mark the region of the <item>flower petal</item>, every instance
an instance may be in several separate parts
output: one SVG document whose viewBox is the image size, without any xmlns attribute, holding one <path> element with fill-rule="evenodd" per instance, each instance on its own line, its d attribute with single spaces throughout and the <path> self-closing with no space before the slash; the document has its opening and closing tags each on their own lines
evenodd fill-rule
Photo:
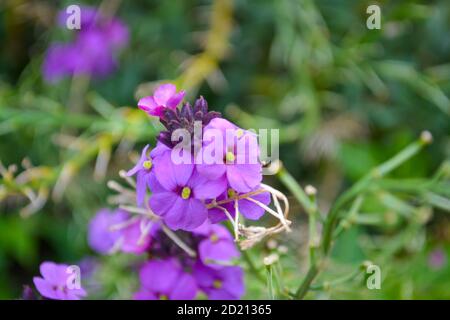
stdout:
<svg viewBox="0 0 450 320">
<path fill-rule="evenodd" d="M 33 280 L 34 283 L 36 288 L 41 295 L 47 298 L 60 300 L 61 299 L 59 294 L 55 288 L 54 285 L 43 279 L 39 277 L 34 277 Z"/>
<path fill-rule="evenodd" d="M 188 184 L 193 190 L 194 195 L 196 199 L 200 199 L 202 200 L 215 198 L 222 194 L 227 188 L 227 182 L 225 178 L 220 178 L 213 180 L 209 179 L 195 171 L 194 171 L 188 183 Z"/>
<path fill-rule="evenodd" d="M 227 178 L 230 185 L 236 191 L 241 193 L 245 193 L 250 191 L 259 185 L 262 180 L 262 168 L 260 164 L 236 164 L 232 165 L 227 165 Z"/>
<path fill-rule="evenodd" d="M 265 212 L 265 210 L 253 202 L 247 199 L 239 200 L 239 212 L 246 218 L 252 220 L 258 220 Z M 264 192 L 250 197 L 260 202 L 265 205 L 269 205 L 271 200 L 271 196 L 269 192 Z"/>
<path fill-rule="evenodd" d="M 196 298 L 197 292 L 197 286 L 195 281 L 192 275 L 183 272 L 177 280 L 175 285 L 172 289 L 172 291 L 168 297 L 172 300 L 192 300 Z"/>
<path fill-rule="evenodd" d="M 181 270 L 179 266 L 175 260 L 169 259 L 167 260 L 155 260 L 149 261 L 142 266 L 139 273 L 140 280 L 143 287 L 148 290 L 157 293 L 168 294 L 177 281 L 179 277 Z"/>
<path fill-rule="evenodd" d="M 174 191 L 177 187 L 181 187 L 186 186 L 187 182 L 191 176 L 194 169 L 194 163 L 186 164 L 176 164 L 172 161 L 171 156 L 171 152 L 166 152 L 159 156 L 154 158 L 154 170 L 156 177 L 158 181 L 166 190 L 170 191 Z"/>
<path fill-rule="evenodd" d="M 172 84 L 168 83 L 167 84 L 163 84 L 156 88 L 155 92 L 153 97 L 156 103 L 160 106 L 165 106 L 166 108 L 168 100 L 176 93 L 176 86 Z"/>
<path fill-rule="evenodd" d="M 175 109 L 184 98 L 185 94 L 185 91 L 181 91 L 171 96 L 167 102 L 166 107 L 173 109 Z"/>
<path fill-rule="evenodd" d="M 149 205 L 152 210 L 156 215 L 164 217 L 167 213 L 171 211 L 174 204 L 177 201 L 178 195 L 172 192 L 156 192 L 158 193 L 153 193 L 150 197 L 149 201 Z"/>
</svg>

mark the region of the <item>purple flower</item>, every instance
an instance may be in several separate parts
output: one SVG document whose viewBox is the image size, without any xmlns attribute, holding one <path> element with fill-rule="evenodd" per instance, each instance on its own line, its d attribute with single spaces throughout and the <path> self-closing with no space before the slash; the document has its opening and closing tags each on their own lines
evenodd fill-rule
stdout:
<svg viewBox="0 0 450 320">
<path fill-rule="evenodd" d="M 42 277 L 34 277 L 33 281 L 40 294 L 46 298 L 58 300 L 77 300 L 87 295 L 86 291 L 82 288 L 71 288 L 72 283 L 70 277 L 74 276 L 68 271 L 68 266 L 64 264 L 56 264 L 52 262 L 43 262 L 40 267 L 40 270 Z"/>
<path fill-rule="evenodd" d="M 116 250 L 120 250 L 127 253 L 141 254 L 147 250 L 150 245 L 152 235 L 156 232 L 159 226 L 147 219 L 138 217 L 130 218 L 128 213 L 120 209 L 113 211 L 106 209 L 101 209 L 94 217 L 89 224 L 88 237 L 88 243 L 93 249 L 101 254 L 109 254 Z"/>
<path fill-rule="evenodd" d="M 150 185 L 156 185 L 152 181 L 154 178 L 155 180 L 152 168 L 153 168 L 153 158 L 161 155 L 167 151 L 171 150 L 162 143 L 158 143 L 149 156 L 148 151 L 149 145 L 146 145 L 142 151 L 141 156 L 137 164 L 131 169 L 127 172 L 127 176 L 131 176 L 136 175 L 136 197 L 137 205 L 141 206 L 144 202 L 146 192 Z"/>
<path fill-rule="evenodd" d="M 139 108 L 144 111 L 148 114 L 152 116 L 156 116 L 161 117 L 165 108 L 168 108 L 174 110 L 179 104 L 183 99 L 185 95 L 185 91 L 176 92 L 176 86 L 172 84 L 168 83 L 167 84 L 163 84 L 157 87 L 155 91 L 153 96 L 148 96 L 143 98 L 139 100 L 138 105 Z"/>
<path fill-rule="evenodd" d="M 239 213 L 249 220 L 258 220 L 264 215 L 265 211 L 264 209 L 255 203 L 248 199 L 251 198 L 255 200 L 260 202 L 265 205 L 269 205 L 271 201 L 271 197 L 269 192 L 262 192 L 250 196 L 246 198 L 242 198 L 238 200 L 238 205 Z M 216 199 L 216 202 L 230 213 L 233 218 L 235 215 L 235 210 L 234 201 L 227 202 L 222 204 L 220 202 L 231 198 L 238 197 L 242 195 L 242 193 L 238 193 L 231 188 L 226 192 L 224 193 Z M 213 223 L 217 223 L 227 219 L 225 212 L 221 209 L 217 208 L 213 208 L 208 210 L 209 219 Z M 249 192 L 254 192 L 261 189 L 259 186 Z"/>
<path fill-rule="evenodd" d="M 199 257 L 203 264 L 215 269 L 223 268 L 225 264 L 230 262 L 231 260 L 239 257 L 240 255 L 233 238 L 229 231 L 224 227 L 220 225 L 211 225 L 208 221 L 193 232 L 200 234 L 206 238 L 200 241 L 198 248 Z"/>
<path fill-rule="evenodd" d="M 157 182 L 151 189 L 152 193 L 149 204 L 154 213 L 162 217 L 162 218 L 169 228 L 176 230 L 180 229 L 190 231 L 198 227 L 205 222 L 208 216 L 207 210 L 203 200 L 214 198 L 221 194 L 226 187 L 225 180 L 209 180 L 195 171 L 193 164 L 176 164 L 172 161 L 170 151 L 154 158 L 155 169 L 154 170 Z"/>
<path fill-rule="evenodd" d="M 195 298 L 197 294 L 197 286 L 193 277 L 193 276 L 183 271 L 178 262 L 174 259 L 168 259 L 166 260 L 154 260 L 146 262 L 141 268 L 139 274 L 141 285 L 141 289 L 134 295 L 134 299 L 141 300 L 191 300 Z"/>
<path fill-rule="evenodd" d="M 120 248 L 122 252 L 129 253 L 140 254 L 146 252 L 150 246 L 152 237 L 156 232 L 159 228 L 159 225 L 145 218 L 138 218 L 128 226 L 124 228 L 120 231 L 122 236 L 121 248 Z"/>
<path fill-rule="evenodd" d="M 122 235 L 119 230 L 112 230 L 112 226 L 125 222 L 129 217 L 128 213 L 122 210 L 111 211 L 108 209 L 100 209 L 97 213 L 90 221 L 88 231 L 88 242 L 91 248 L 101 254 L 109 254 L 118 242 Z"/>
<path fill-rule="evenodd" d="M 214 118 L 210 122 L 204 129 L 203 134 L 203 148 L 197 155 L 196 163 L 199 173 L 205 176 L 209 179 L 226 179 L 231 188 L 239 192 L 248 192 L 258 186 L 262 180 L 262 165 L 258 162 L 259 153 L 259 149 L 256 136 L 252 133 L 241 129 L 230 122 L 222 118 Z"/>
<path fill-rule="evenodd" d="M 225 267 L 218 270 L 208 267 L 198 262 L 194 267 L 193 274 L 200 290 L 201 290 L 212 300 L 233 300 L 240 299 L 243 295 L 245 291 L 243 277 L 243 270 L 237 266 Z"/>
<path fill-rule="evenodd" d="M 73 44 L 53 43 L 47 51 L 44 63 L 43 64 L 43 73 L 45 78 L 47 82 L 53 83 L 58 81 L 67 75 L 72 74 L 78 64 L 80 57 L 75 50 L 73 50 Z"/>
<path fill-rule="evenodd" d="M 118 50 L 126 45 L 129 36 L 127 27 L 119 20 L 115 18 L 108 18 L 101 16 L 99 12 L 93 8 L 87 7 L 81 7 L 81 30 L 77 32 L 73 41 L 65 44 L 55 43 L 50 46 L 46 55 L 43 66 L 43 72 L 45 79 L 49 82 L 54 82 L 68 76 L 81 75 L 87 75 L 95 77 L 102 77 L 107 75 L 113 71 L 117 66 L 116 57 Z M 60 25 L 64 25 L 68 16 L 64 11 L 59 16 L 58 20 Z"/>
<path fill-rule="evenodd" d="M 436 270 L 440 269 L 445 265 L 447 261 L 447 257 L 445 252 L 442 248 L 438 248 L 436 249 L 435 249 L 429 254 L 428 259 L 428 264 L 431 268 Z"/>
</svg>

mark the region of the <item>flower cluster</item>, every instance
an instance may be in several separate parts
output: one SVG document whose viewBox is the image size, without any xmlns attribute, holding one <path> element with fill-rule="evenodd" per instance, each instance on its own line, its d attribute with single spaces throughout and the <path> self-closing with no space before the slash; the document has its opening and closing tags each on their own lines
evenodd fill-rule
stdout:
<svg viewBox="0 0 450 320">
<path fill-rule="evenodd" d="M 183 102 L 185 91 L 178 92 L 173 84 L 163 84 L 157 88 L 153 96 L 142 98 L 138 103 L 138 107 L 150 115 L 158 118 L 165 129 L 159 133 L 156 146 L 152 149 L 146 144 L 135 166 L 128 171 L 120 173 L 133 190 L 127 189 L 113 182 L 108 185 L 120 193 L 118 199 L 119 210 L 100 209 L 90 222 L 88 232 L 88 243 L 97 253 L 107 255 L 119 252 L 146 256 L 146 261 L 139 266 L 140 287 L 134 295 L 134 299 L 194 299 L 201 293 L 211 299 L 240 299 L 244 293 L 243 270 L 234 263 L 241 256 L 236 244 L 240 242 L 242 248 L 248 248 L 269 234 L 277 233 L 288 228 L 289 221 L 284 218 L 288 209 L 287 199 L 280 192 L 262 183 L 262 166 L 258 159 L 259 149 L 255 133 L 240 128 L 221 117 L 220 113 L 208 111 L 208 104 L 202 96 L 192 105 Z M 259 220 L 267 212 L 281 220 L 279 225 L 267 229 L 263 227 L 246 227 L 241 223 L 244 219 Z M 57 281 L 49 284 L 53 291 L 49 293 L 39 280 L 35 283 L 38 290 L 43 296 L 50 298 L 60 298 L 68 291 Z M 218 223 L 225 220 L 230 220 L 235 236 L 224 226 Z M 278 199 L 285 201 L 285 213 L 283 213 Z M 83 296 L 83 292 L 71 293 L 70 297 Z M 275 210 L 268 208 L 273 196 Z"/>
<path fill-rule="evenodd" d="M 49 82 L 55 82 L 67 76 L 80 75 L 88 75 L 94 77 L 102 77 L 111 73 L 117 65 L 116 58 L 116 53 L 128 43 L 128 30 L 125 24 L 119 19 L 107 16 L 101 12 L 91 7 L 81 7 L 81 23 L 80 28 L 72 42 L 64 43 L 53 43 L 49 48 L 46 54 L 43 66 L 43 72 L 45 79 Z M 58 17 L 58 21 L 60 25 L 65 27 L 68 16 L 65 12 L 61 12 Z"/>
<path fill-rule="evenodd" d="M 158 117 L 166 129 L 159 134 L 157 146 L 148 154 L 149 146 L 144 147 L 137 165 L 128 172 L 128 176 L 136 176 L 137 205 L 143 206 L 147 190 L 152 191 L 147 204 L 154 214 L 161 217 L 165 224 L 173 230 L 193 231 L 208 220 L 214 223 L 225 219 L 228 215 L 233 218 L 237 211 L 249 219 L 259 219 L 265 211 L 255 201 L 267 205 L 270 201 L 270 194 L 262 191 L 260 185 L 262 178 L 262 165 L 258 162 L 259 149 L 255 135 L 220 117 L 218 112 L 208 112 L 208 104 L 203 97 L 198 98 L 193 107 L 188 103 L 184 103 L 181 108 L 177 108 L 184 96 L 184 91 L 177 93 L 174 84 L 164 84 L 156 89 L 154 96 L 145 97 L 139 101 L 138 106 L 150 115 Z M 240 200 L 240 195 L 254 191 L 254 197 Z M 200 139 L 196 139 L 196 125 L 200 130 Z M 183 132 L 187 134 L 180 139 L 179 132 Z M 181 162 L 175 161 L 174 157 L 183 158 Z M 219 200 L 224 206 L 215 206 Z"/>
<path fill-rule="evenodd" d="M 206 223 L 193 232 L 179 232 L 179 235 L 190 248 L 195 248 L 195 253 L 188 254 L 161 231 L 155 236 L 155 241 L 149 250 L 150 260 L 141 266 L 139 273 L 141 288 L 134 296 L 135 299 L 194 299 L 200 291 L 210 299 L 238 299 L 244 294 L 243 272 L 240 267 L 232 265 L 234 260 L 240 256 L 232 237 L 226 228 L 222 226 Z"/>
</svg>

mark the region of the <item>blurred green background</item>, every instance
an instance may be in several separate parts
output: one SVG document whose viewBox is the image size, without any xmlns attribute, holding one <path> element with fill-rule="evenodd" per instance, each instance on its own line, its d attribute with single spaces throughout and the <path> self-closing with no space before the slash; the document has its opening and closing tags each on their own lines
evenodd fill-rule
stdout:
<svg viewBox="0 0 450 320">
<path fill-rule="evenodd" d="M 120 66 L 115 73 L 103 80 L 85 81 L 66 79 L 56 84 L 46 84 L 40 71 L 45 51 L 51 42 L 70 40 L 72 31 L 56 28 L 53 18 L 56 12 L 78 2 L 5 0 L 0 3 L 0 155 L 3 176 L 0 181 L 0 298 L 19 298 L 24 284 L 30 284 L 43 260 L 76 263 L 94 254 L 86 244 L 86 224 L 98 209 L 107 205 L 107 197 L 113 194 L 105 185 L 109 179 L 118 180 L 118 170 L 129 169 L 143 144 L 153 143 L 160 125 L 136 109 L 137 98 L 150 94 L 158 81 L 173 81 L 187 92 L 190 100 L 201 94 L 208 100 L 211 109 L 220 111 L 230 120 L 245 128 L 280 128 L 280 157 L 287 170 L 303 185 L 311 184 L 317 188 L 320 207 L 325 213 L 338 195 L 379 163 L 391 157 L 427 129 L 435 139 L 427 149 L 393 172 L 385 182 L 402 181 L 391 188 L 383 186 L 366 194 L 360 221 L 337 240 L 329 266 L 318 278 L 318 283 L 344 277 L 365 260 L 370 260 L 382 267 L 382 290 L 368 290 L 361 279 L 334 285 L 310 294 L 308 298 L 361 299 L 450 299 L 450 240 L 448 159 L 450 155 L 450 2 L 446 0 L 428 1 L 378 1 L 381 11 L 381 30 L 368 30 L 366 9 L 373 1 L 347 0 L 317 0 L 115 1 L 116 13 L 130 28 L 130 43 L 120 55 Z M 264 180 L 289 195 L 294 231 L 251 250 L 250 257 L 262 269 L 262 258 L 271 252 L 280 251 L 281 259 L 277 269 L 284 283 L 296 285 L 304 276 L 307 264 L 307 220 L 302 208 L 275 176 L 269 176 Z M 126 299 L 135 284 L 135 275 L 124 269 L 127 257 L 104 259 L 106 297 Z M 268 288 L 249 273 L 247 277 L 247 298 L 269 298 Z M 447 177 L 423 192 L 422 184 L 430 182 L 440 167 Z M 86 1 L 78 4 L 100 5 L 100 1 Z"/>
</svg>

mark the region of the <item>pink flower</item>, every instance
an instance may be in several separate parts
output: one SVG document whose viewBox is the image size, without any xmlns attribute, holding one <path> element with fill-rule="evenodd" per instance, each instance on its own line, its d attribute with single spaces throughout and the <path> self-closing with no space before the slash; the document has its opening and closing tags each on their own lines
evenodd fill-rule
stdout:
<svg viewBox="0 0 450 320">
<path fill-rule="evenodd" d="M 139 108 L 147 113 L 152 116 L 156 116 L 161 117 L 165 108 L 175 110 L 176 108 L 183 99 L 185 95 L 185 91 L 181 91 L 177 93 L 175 85 L 169 83 L 167 84 L 163 84 L 156 88 L 153 96 L 148 96 L 143 98 L 139 100 L 138 105 Z"/>
<path fill-rule="evenodd" d="M 69 288 L 71 283 L 72 284 L 69 277 L 74 277 L 68 270 L 68 266 L 64 264 L 56 264 L 52 262 L 43 262 L 40 267 L 40 270 L 42 277 L 34 277 L 33 281 L 37 289 L 41 295 L 47 298 L 57 300 L 78 300 L 87 295 L 86 291 L 82 288 Z"/>
</svg>

